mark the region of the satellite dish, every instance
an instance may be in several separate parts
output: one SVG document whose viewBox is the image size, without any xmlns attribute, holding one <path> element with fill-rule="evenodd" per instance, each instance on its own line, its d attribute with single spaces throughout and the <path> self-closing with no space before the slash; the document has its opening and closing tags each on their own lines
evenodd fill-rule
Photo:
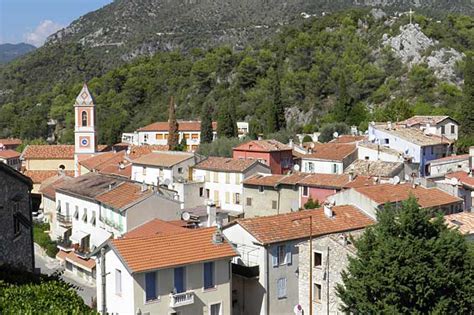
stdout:
<svg viewBox="0 0 474 315">
<path fill-rule="evenodd" d="M 296 163 L 293 167 L 293 170 L 297 172 L 300 170 L 300 166 L 297 164 Z"/>
<path fill-rule="evenodd" d="M 395 185 L 400 183 L 400 177 L 398 176 L 394 176 L 393 179 L 393 184 Z"/>
<path fill-rule="evenodd" d="M 169 179 L 165 179 L 164 181 L 164 185 L 168 186 L 170 184 L 170 180 Z"/>
<path fill-rule="evenodd" d="M 182 220 L 186 221 L 190 220 L 191 216 L 189 212 L 184 211 L 181 215 Z"/>
<path fill-rule="evenodd" d="M 337 138 L 339 135 L 339 134 L 337 131 L 333 133 L 333 138 Z"/>
<path fill-rule="evenodd" d="M 407 174 L 406 173 L 404 177 L 405 181 L 410 181 L 410 176 Z"/>
</svg>

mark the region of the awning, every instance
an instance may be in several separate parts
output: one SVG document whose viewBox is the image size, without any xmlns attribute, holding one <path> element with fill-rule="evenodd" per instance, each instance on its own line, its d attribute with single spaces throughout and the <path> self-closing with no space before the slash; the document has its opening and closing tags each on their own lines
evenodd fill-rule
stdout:
<svg viewBox="0 0 474 315">
<path fill-rule="evenodd" d="M 90 234 L 82 231 L 75 231 L 77 232 L 72 232 L 74 233 L 70 236 L 70 240 L 73 242 L 71 243 L 81 243 L 81 240 L 89 235 Z"/>
</svg>

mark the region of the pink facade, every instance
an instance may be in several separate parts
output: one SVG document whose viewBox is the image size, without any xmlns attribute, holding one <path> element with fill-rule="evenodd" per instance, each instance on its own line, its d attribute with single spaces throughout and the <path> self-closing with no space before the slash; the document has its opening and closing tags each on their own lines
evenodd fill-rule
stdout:
<svg viewBox="0 0 474 315">
<path fill-rule="evenodd" d="M 237 159 L 241 158 L 246 159 L 252 159 L 259 160 L 263 163 L 269 166 L 272 174 L 285 174 L 291 169 L 293 165 L 292 158 L 293 158 L 291 150 L 287 150 L 267 152 L 245 150 L 239 149 L 233 149 L 233 158 Z"/>
<path fill-rule="evenodd" d="M 308 200 L 310 196 L 314 201 L 318 200 L 320 205 L 321 204 L 326 200 L 328 196 L 335 194 L 338 190 L 329 188 L 321 188 L 305 186 L 302 186 L 300 190 L 301 202 L 301 207 L 304 207 L 304 205 Z M 307 190 L 307 195 L 304 195 L 305 191 L 306 190 Z"/>
</svg>

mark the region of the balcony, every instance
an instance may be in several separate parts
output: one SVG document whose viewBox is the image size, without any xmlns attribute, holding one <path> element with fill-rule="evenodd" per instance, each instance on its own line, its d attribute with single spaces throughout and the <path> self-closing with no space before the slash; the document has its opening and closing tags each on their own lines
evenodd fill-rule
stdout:
<svg viewBox="0 0 474 315">
<path fill-rule="evenodd" d="M 59 224 L 65 227 L 69 227 L 72 226 L 72 216 L 68 215 L 64 215 L 60 213 L 57 213 L 57 220 Z"/>
<path fill-rule="evenodd" d="M 187 291 L 187 292 L 172 294 L 174 293 L 170 293 L 170 307 L 172 308 L 193 304 L 194 302 L 194 291 Z"/>
<path fill-rule="evenodd" d="M 57 242 L 57 247 L 61 250 L 65 251 L 66 252 L 72 251 L 74 249 L 71 241 L 67 239 L 66 240 L 60 239 Z"/>
</svg>

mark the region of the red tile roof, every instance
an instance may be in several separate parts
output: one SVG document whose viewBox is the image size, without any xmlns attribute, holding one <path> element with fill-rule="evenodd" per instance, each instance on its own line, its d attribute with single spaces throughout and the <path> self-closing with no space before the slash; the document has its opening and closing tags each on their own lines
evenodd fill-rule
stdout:
<svg viewBox="0 0 474 315">
<path fill-rule="evenodd" d="M 142 192 L 141 189 L 141 184 L 136 183 L 122 182 L 110 190 L 102 193 L 95 197 L 96 200 L 106 205 L 118 210 L 122 209 L 127 206 L 132 204 L 153 194 L 153 192 L 149 190 Z"/>
<path fill-rule="evenodd" d="M 297 184 L 307 186 L 332 188 L 341 189 L 347 185 L 350 181 L 350 176 L 342 174 L 341 175 L 337 174 L 311 174 L 303 179 Z"/>
<path fill-rule="evenodd" d="M 0 150 L 0 158 L 7 159 L 18 158 L 22 155 L 18 152 L 13 150 Z"/>
<path fill-rule="evenodd" d="M 132 161 L 134 164 L 149 165 L 169 168 L 177 164 L 195 157 L 193 153 L 170 151 L 155 151 L 148 154 L 144 155 Z"/>
<path fill-rule="evenodd" d="M 158 219 L 154 219 L 139 226 L 123 235 L 124 238 L 146 237 L 153 236 L 159 234 L 181 233 L 186 231 L 190 231 L 190 230 L 176 224 L 165 221 Z M 186 224 L 186 222 L 183 223 Z"/>
<path fill-rule="evenodd" d="M 248 178 L 243 181 L 243 184 L 248 185 L 264 186 L 268 186 L 273 187 L 279 184 L 280 180 L 282 180 L 285 176 L 286 175 L 268 174 L 254 174 L 254 175 Z"/>
<path fill-rule="evenodd" d="M 266 152 L 283 151 L 292 150 L 292 148 L 276 140 L 271 139 L 269 140 L 254 140 L 241 144 L 234 148 L 232 149 L 235 151 L 241 151 L 262 152 Z"/>
<path fill-rule="evenodd" d="M 330 143 L 353 143 L 361 141 L 366 140 L 368 137 L 364 135 L 359 136 L 351 135 L 342 135 L 330 141 Z"/>
<path fill-rule="evenodd" d="M 459 229 L 459 232 L 465 235 L 470 235 L 474 234 L 474 212 L 459 212 L 461 213 L 457 213 L 444 216 L 444 219 L 447 225 L 452 228 Z"/>
<path fill-rule="evenodd" d="M 387 203 L 399 202 L 408 199 L 412 194 L 417 200 L 419 205 L 423 208 L 429 208 L 446 205 L 458 203 L 462 202 L 462 199 L 450 195 L 437 188 L 426 188 L 419 186 L 413 188 L 411 184 L 406 183 L 404 184 L 399 184 L 395 185 L 391 184 L 382 184 L 370 186 L 353 188 L 375 202 L 380 205 Z"/>
<path fill-rule="evenodd" d="M 199 169 L 215 171 L 232 172 L 243 172 L 255 165 L 261 163 L 256 160 L 248 159 L 237 159 L 221 157 L 210 157 L 205 160 L 199 163 L 194 166 L 195 169 Z"/>
<path fill-rule="evenodd" d="M 237 256 L 231 244 L 226 241 L 217 244 L 213 242 L 212 237 L 217 228 L 202 228 L 180 233 L 160 234 L 148 237 L 144 237 L 115 239 L 110 242 L 113 249 L 122 259 L 129 269 L 133 273 L 198 263 L 208 261 L 227 259 Z"/>
<path fill-rule="evenodd" d="M 0 141 L 0 145 L 20 145 L 22 144 L 22 140 L 13 138 L 1 138 Z"/>
<path fill-rule="evenodd" d="M 28 177 L 32 180 L 34 184 L 40 184 L 44 182 L 46 180 L 57 175 L 58 175 L 58 171 L 54 170 L 26 170 L 23 174 Z M 74 171 L 65 171 L 65 175 L 72 177 L 74 176 Z"/>
<path fill-rule="evenodd" d="M 61 187 L 61 185 L 69 180 L 72 180 L 72 177 L 66 176 L 65 174 L 63 175 L 57 175 L 47 179 L 41 184 L 39 191 L 42 195 L 47 197 L 52 200 L 55 200 L 55 196 L 56 190 L 57 188 Z"/>
<path fill-rule="evenodd" d="M 64 261 L 68 261 L 85 269 L 89 271 L 93 271 L 91 270 L 94 269 L 96 265 L 95 260 L 91 258 L 86 260 L 79 257 L 73 252 L 66 252 L 61 250 L 57 253 L 56 258 Z"/>
<path fill-rule="evenodd" d="M 441 158 L 429 161 L 428 163 L 432 164 L 440 162 L 445 162 L 463 160 L 468 160 L 470 156 L 469 154 L 464 154 L 462 155 L 454 155 L 448 156 Z"/>
<path fill-rule="evenodd" d="M 424 116 L 420 115 L 418 116 L 416 115 L 403 121 L 397 123 L 397 124 L 402 125 L 406 125 L 410 127 L 414 125 L 421 124 L 425 125 L 429 123 L 431 125 L 435 125 L 441 122 L 446 119 L 451 118 L 448 116 Z"/>
<path fill-rule="evenodd" d="M 26 160 L 29 159 L 57 159 L 74 160 L 74 149 L 75 151 L 74 145 L 28 145 L 24 150 L 22 154 L 22 158 Z"/>
<path fill-rule="evenodd" d="M 446 178 L 455 178 L 464 185 L 470 186 L 470 187 L 474 188 L 474 176 L 469 176 L 469 173 L 462 171 L 457 171 L 459 172 L 455 172 L 447 174 L 446 173 Z"/>
<path fill-rule="evenodd" d="M 355 145 L 351 144 L 327 143 L 322 144 L 318 144 L 314 146 L 311 153 L 302 156 L 303 159 L 312 159 L 323 160 L 338 161 L 342 161 L 348 156 L 356 151 L 357 149 Z"/>
<path fill-rule="evenodd" d="M 284 214 L 244 219 L 239 219 L 230 224 L 239 224 L 259 241 L 263 244 L 267 244 L 305 238 L 309 237 L 310 227 L 308 216 L 312 215 L 312 228 L 314 237 L 346 231 L 361 229 L 366 227 L 375 223 L 372 219 L 353 206 L 347 205 L 333 206 L 333 218 L 326 217 L 322 208 L 311 210 L 305 210 Z"/>
<path fill-rule="evenodd" d="M 189 131 L 200 132 L 201 128 L 201 121 L 190 121 L 178 120 L 178 131 Z M 156 122 L 148 125 L 144 127 L 138 129 L 138 131 L 153 131 L 168 132 L 169 130 L 169 122 L 167 121 L 165 122 Z M 214 131 L 217 130 L 217 124 L 216 122 L 212 122 L 212 126 Z"/>
</svg>

